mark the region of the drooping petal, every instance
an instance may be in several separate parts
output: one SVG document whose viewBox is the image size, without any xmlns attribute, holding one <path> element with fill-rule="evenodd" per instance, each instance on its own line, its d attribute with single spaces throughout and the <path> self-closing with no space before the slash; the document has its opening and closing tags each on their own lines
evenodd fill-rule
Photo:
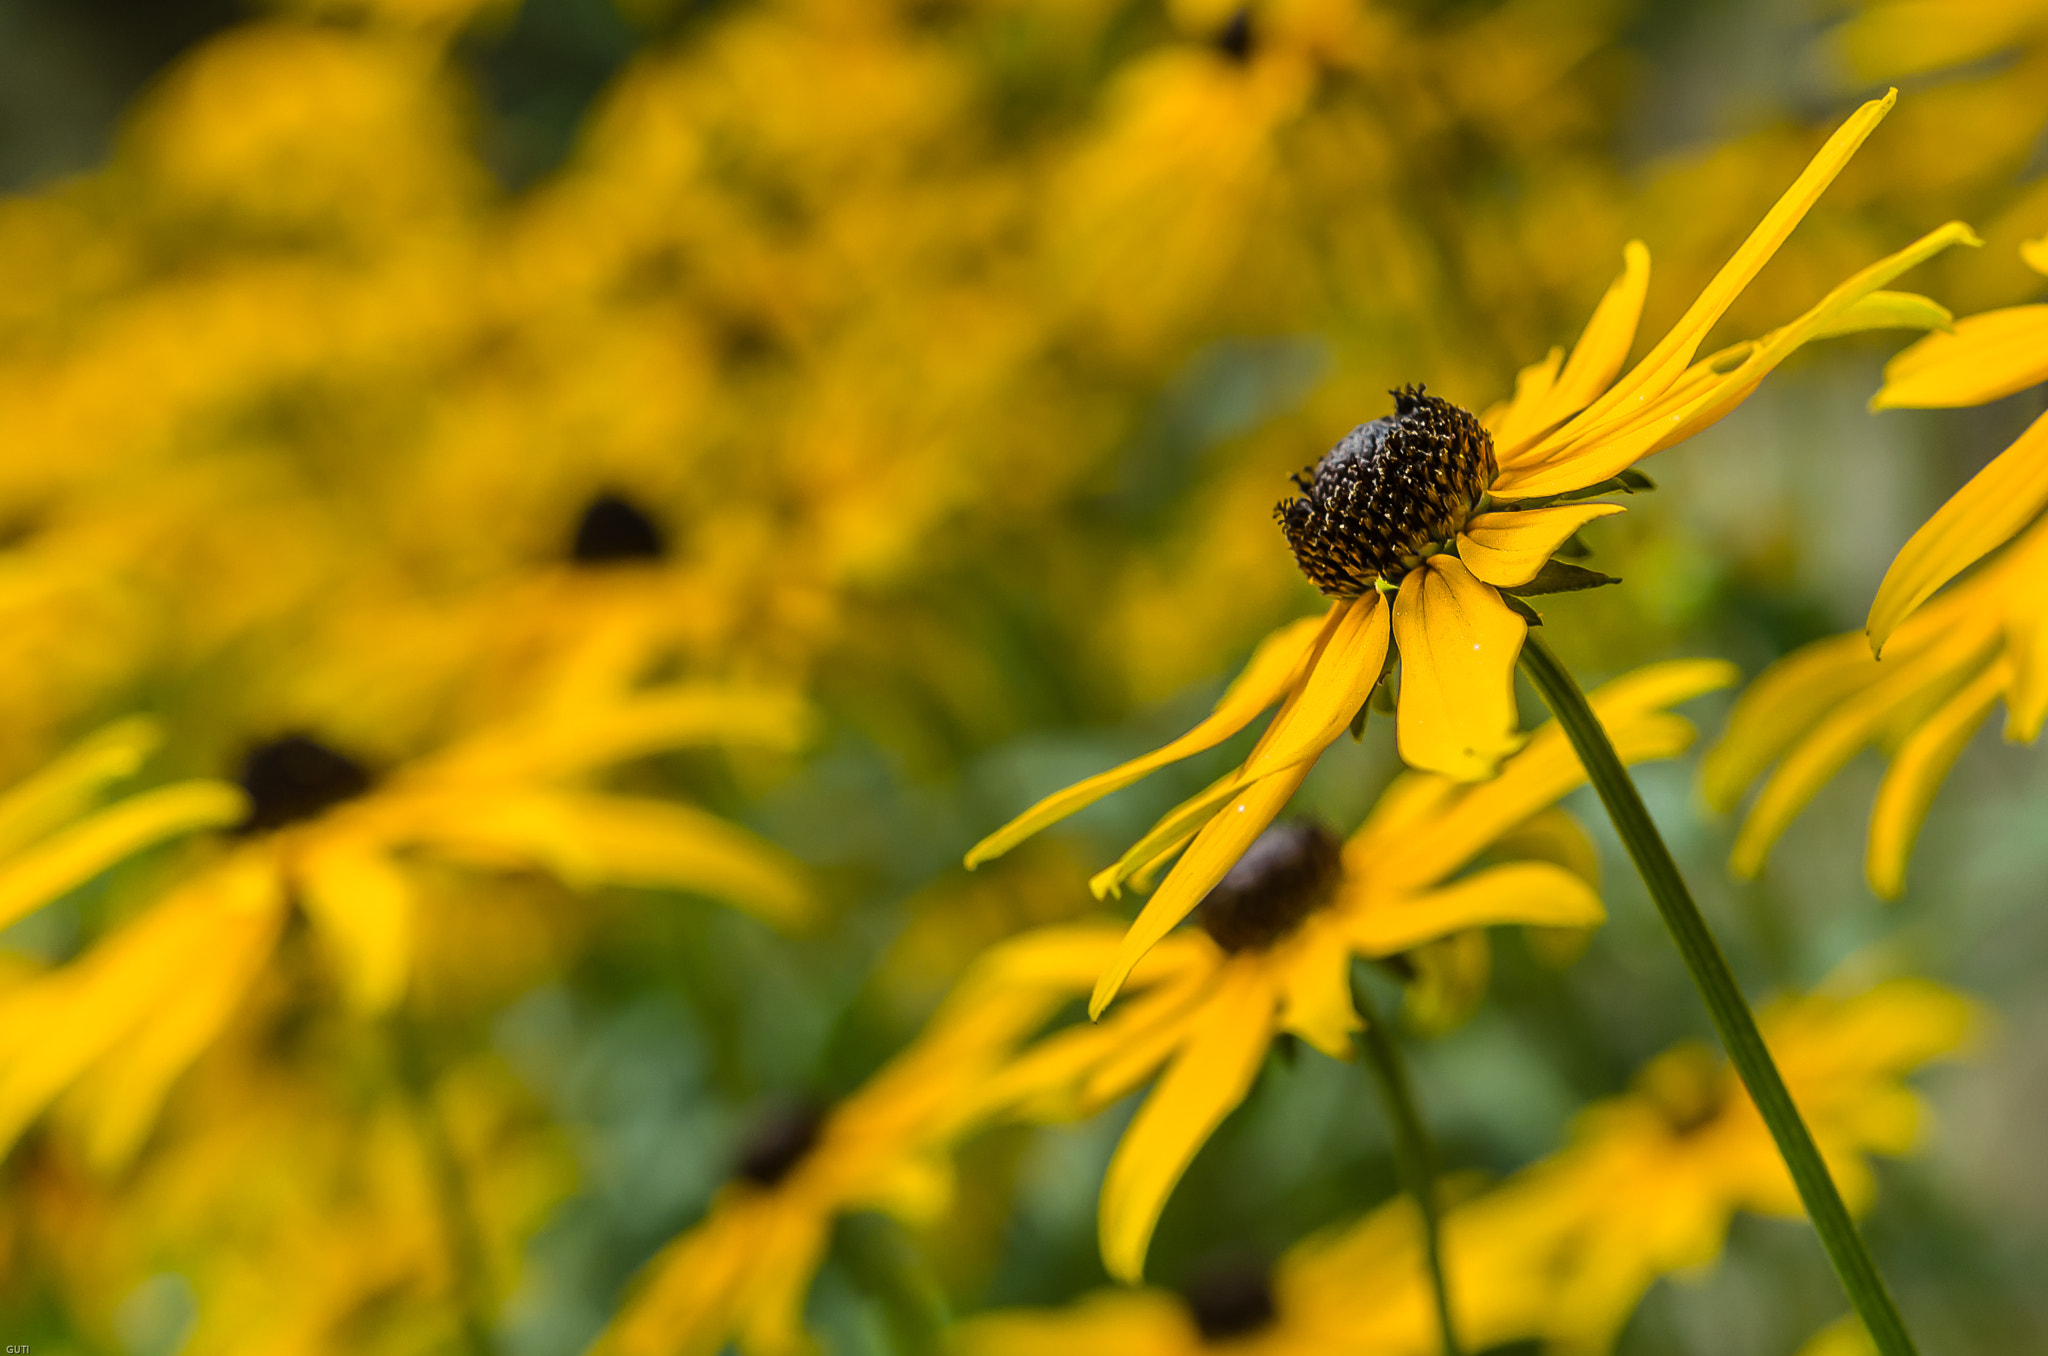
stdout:
<svg viewBox="0 0 2048 1356">
<path fill-rule="evenodd" d="M 1870 681 L 1871 659 L 1866 645 L 1854 636 L 1838 636 L 1807 646 L 1774 663 L 1739 695 L 1722 736 L 1706 753 L 1701 763 L 1700 786 L 1707 804 L 1722 814 L 1734 808 L 1750 785 L 1796 741 L 1813 729 L 1822 717 Z"/>
<path fill-rule="evenodd" d="M 1309 919 L 1294 939 L 1268 955 L 1271 963 L 1279 967 L 1282 999 L 1278 1024 L 1332 1059 L 1347 1060 L 1354 1055 L 1354 1036 L 1364 1025 L 1355 1010 L 1350 986 L 1351 952 L 1344 933 L 1327 912 Z"/>
<path fill-rule="evenodd" d="M 1956 322 L 1952 332 L 1930 333 L 1892 358 L 1884 368 L 1885 384 L 1870 403 L 1873 410 L 1900 408 L 1950 408 L 1988 403 L 2048 379 L 2048 305 L 2038 304 L 2001 309 L 1966 317 Z"/>
<path fill-rule="evenodd" d="M 2013 668 L 2013 680 L 2007 694 L 2007 721 L 2003 737 L 2011 743 L 2032 743 L 2039 734 L 2048 715 L 2048 527 L 2037 527 L 2015 546 L 2009 560 L 2025 603 L 2014 607 L 2005 624 L 2005 653 Z"/>
<path fill-rule="evenodd" d="M 1626 511 L 1622 505 L 1603 503 L 1561 505 L 1518 512 L 1509 511 L 1480 514 L 1470 520 L 1458 539 L 1458 555 L 1474 575 L 1485 583 L 1505 588 L 1523 585 L 1534 579 L 1558 547 L 1589 522 Z"/>
<path fill-rule="evenodd" d="M 1512 675 L 1527 624 L 1455 557 L 1438 555 L 1424 562 L 1404 579 L 1395 600 L 1393 626 L 1402 664 L 1397 733 L 1400 755 L 1409 765 L 1471 782 L 1492 776 L 1500 761 L 1520 744 Z"/>
<path fill-rule="evenodd" d="M 107 784 L 133 774 L 162 741 L 162 731 L 154 720 L 133 715 L 97 730 L 60 753 L 38 772 L 0 795 L 0 856 L 9 855 L 80 813 Z"/>
<path fill-rule="evenodd" d="M 1606 916 L 1597 894 L 1582 876 L 1547 862 L 1517 862 L 1487 869 L 1429 893 L 1394 899 L 1371 899 L 1365 906 L 1346 911 L 1345 924 L 1354 945 L 1363 955 L 1384 956 L 1408 950 L 1425 942 L 1470 929 L 1512 923 L 1548 926 L 1591 927 L 1603 922 Z"/>
<path fill-rule="evenodd" d="M 1302 665 L 1345 615 L 1348 606 L 1340 601 L 1321 618 L 1307 618 L 1280 629 L 1263 641 L 1242 673 L 1219 700 L 1212 714 L 1189 732 L 1152 753 L 1123 764 L 1050 795 L 974 846 L 966 856 L 969 869 L 1000 855 L 1032 835 L 1162 767 L 1213 747 L 1241 730 L 1262 711 L 1281 699 L 1296 683 Z"/>
<path fill-rule="evenodd" d="M 345 995 L 358 1011 L 372 1015 L 389 1009 L 402 994 L 411 968 L 413 947 L 412 890 L 400 871 L 374 842 L 333 833 L 322 837 L 300 859 L 298 876 L 304 907 L 332 951 Z"/>
<path fill-rule="evenodd" d="M 106 807 L 58 832 L 0 866 L 0 929 L 146 847 L 193 830 L 231 826 L 246 817 L 249 803 L 245 792 L 231 783 L 199 779 L 158 788 Z"/>
<path fill-rule="evenodd" d="M 1818 324 L 1811 338 L 1838 337 L 1880 329 L 1909 329 L 1923 331 L 1946 331 L 1953 327 L 1954 319 L 1951 311 L 1927 297 L 1913 293 L 1879 290 L 1862 297 Z"/>
<path fill-rule="evenodd" d="M 1944 584 L 2027 525 L 2048 503 L 2048 415 L 2044 415 L 1970 480 L 1912 535 L 1888 569 L 1873 601 L 1866 628 L 1872 652 L 1881 654 L 1884 644 L 1902 620 Z"/>
<path fill-rule="evenodd" d="M 1872 889 L 1882 898 L 1895 899 L 1902 890 L 1910 850 L 1935 794 L 1958 754 L 2011 682 L 2011 668 L 2006 663 L 1995 663 L 1974 678 L 1914 731 L 1894 755 L 1873 807 L 1865 870 Z"/>
<path fill-rule="evenodd" d="M 1107 1169 L 1101 1195 L 1099 1225 L 1102 1258 L 1111 1275 L 1129 1284 L 1140 1281 L 1150 1239 L 1168 1197 L 1201 1146 L 1227 1114 L 1241 1102 L 1256 1076 L 1274 1034 L 1276 997 L 1268 977 L 1254 964 L 1227 966 L 1183 1049 L 1128 1127 Z"/>
<path fill-rule="evenodd" d="M 1297 763 L 1251 784 L 1204 826 L 1133 923 L 1119 947 L 1115 961 L 1102 973 L 1092 994 L 1089 1009 L 1091 1019 L 1099 1018 L 1138 962 L 1198 904 L 1278 815 L 1314 765 L 1310 761 Z"/>
<path fill-rule="evenodd" d="M 714 1204 L 707 1219 L 675 1239 L 643 1267 L 621 1309 L 591 1347 L 592 1356 L 714 1356 L 729 1340 L 736 1300 L 749 1267 L 773 1225 L 774 1200 L 727 1189 Z"/>
</svg>

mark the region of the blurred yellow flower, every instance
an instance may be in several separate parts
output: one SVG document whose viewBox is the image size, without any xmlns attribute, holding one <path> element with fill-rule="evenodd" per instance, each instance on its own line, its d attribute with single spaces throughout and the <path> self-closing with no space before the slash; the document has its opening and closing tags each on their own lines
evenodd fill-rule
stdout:
<svg viewBox="0 0 2048 1356">
<path fill-rule="evenodd" d="M 789 1107 L 759 1123 L 706 1217 L 647 1263 L 623 1307 L 592 1347 L 592 1356 L 710 1356 L 731 1346 L 745 1356 L 796 1356 L 813 1348 L 802 1324 L 805 1300 L 838 1216 L 877 1211 L 911 1226 L 932 1225 L 953 1200 L 953 1145 L 986 1118 L 979 1091 L 1010 1049 L 1049 1013 L 1043 996 L 991 987 L 971 976 L 935 1015 L 922 1035 L 856 1091 L 829 1108 Z"/>
<path fill-rule="evenodd" d="M 1562 502 L 1620 486 L 1620 473 L 1726 415 L 1785 357 L 1812 338 L 1875 327 L 1947 324 L 1947 313 L 1922 298 L 1880 290 L 1898 274 L 1971 234 L 1954 222 L 1842 283 L 1797 320 L 1763 337 L 1693 360 L 1706 334 L 1891 107 L 1895 94 L 1867 104 L 1838 130 L 1668 334 L 1619 381 L 1648 285 L 1648 250 L 1631 243 L 1625 273 L 1607 292 L 1567 363 L 1561 348 L 1520 374 L 1514 397 L 1481 420 L 1418 389 L 1396 392 L 1396 415 L 1356 428 L 1299 483 L 1307 493 L 1277 510 L 1302 571 L 1336 600 L 1322 620 L 1303 619 L 1269 636 L 1207 721 L 1155 752 L 1051 795 L 969 850 L 970 867 L 1166 764 L 1216 746 L 1277 702 L 1278 711 L 1238 772 L 1169 814 L 1141 844 L 1149 864 L 1187 847 L 1101 977 L 1089 1005 L 1099 1015 L 1139 957 L 1189 912 L 1276 816 L 1330 743 L 1352 723 L 1398 647 L 1402 663 L 1397 737 L 1404 761 L 1465 780 L 1485 778 L 1521 742 L 1511 680 L 1527 624 L 1500 591 L 1534 585 L 1553 554 L 1582 526 L 1619 506 Z"/>
<path fill-rule="evenodd" d="M 1889 568 L 1874 599 L 1866 627 L 1872 652 L 1879 655 L 1897 626 L 1941 586 L 2031 522 L 2048 502 L 2048 416 L 2043 416 L 1979 472 L 1912 535 Z M 1950 332 L 1929 334 L 1886 364 L 1884 385 L 1871 402 L 1871 409 L 1956 407 L 1985 404 L 2048 380 L 2048 305 L 2036 304 L 1998 310 L 1959 319 Z M 2048 237 L 2029 243 L 2021 252 L 2031 266 L 2048 275 Z"/>
<path fill-rule="evenodd" d="M 1800 1200 L 1768 1132 L 1731 1069 L 1704 1047 L 1688 1045 L 1667 1052 L 1642 1070 L 1631 1093 L 1595 1105 L 1581 1115 L 1570 1146 L 1451 1214 L 1461 1227 L 1500 1246 L 1528 1248 L 1528 1267 L 1546 1278 L 1548 1323 L 1543 1335 L 1556 1351 L 1587 1356 L 1606 1351 L 1654 1279 L 1709 1262 L 1722 1251 L 1731 1219 L 1738 1210 L 1798 1217 Z M 1968 1045 L 1979 1020 L 1970 1001 L 1929 981 L 1899 979 L 1847 998 L 1818 994 L 1779 1002 L 1760 1014 L 1761 1029 L 1851 1210 L 1867 1209 L 1876 1190 L 1867 1155 L 1905 1153 L 1920 1140 L 1924 1117 L 1921 1101 L 1902 1081 L 1905 1074 Z"/>
<path fill-rule="evenodd" d="M 1189 1163 L 1223 1118 L 1245 1098 L 1276 1034 L 1289 1031 L 1332 1058 L 1349 1059 L 1360 1020 L 1351 1003 L 1351 960 L 1395 956 L 1452 934 L 1499 924 L 1585 929 L 1605 919 L 1596 891 L 1581 875 L 1546 860 L 1512 861 L 1458 876 L 1480 854 L 1516 831 L 1554 839 L 1577 831 L 1546 812 L 1585 777 L 1561 730 L 1547 724 L 1490 782 L 1471 786 L 1437 774 L 1409 773 L 1393 785 L 1358 832 L 1342 844 L 1318 825 L 1288 824 L 1268 829 L 1199 906 L 1200 928 L 1180 931 L 1150 949 L 1129 979 L 1136 996 L 1103 1021 L 1056 1032 L 1016 1058 L 985 1090 L 990 1102 L 1033 1118 L 1089 1116 L 1158 1076 L 1158 1084 L 1122 1138 L 1103 1183 L 1099 1221 L 1102 1255 L 1112 1276 L 1135 1283 L 1161 1210 Z M 1642 670 L 1603 687 L 1592 699 L 1622 756 L 1633 761 L 1673 756 L 1691 743 L 1692 726 L 1665 708 L 1733 681 L 1727 664 L 1682 660 Z M 1122 945 L 1118 924 L 1045 928 L 1002 945 L 986 962 L 996 982 L 1065 997 L 1088 989 Z"/>
<path fill-rule="evenodd" d="M 104 811 L 30 862 L 12 902 L 17 915 L 44 902 L 137 838 L 136 821 L 159 832 L 169 796 L 191 798 L 221 821 L 225 807 L 244 809 L 238 838 L 77 959 L 0 993 L 0 1145 L 5 1145 L 64 1092 L 95 1160 L 118 1163 L 140 1143 L 171 1084 L 223 1029 L 262 970 L 293 907 L 309 917 L 348 1004 L 367 1015 L 391 1009 L 407 988 L 421 890 L 407 859 L 417 854 L 488 870 L 543 869 L 574 888 L 616 884 L 703 891 L 789 925 L 806 915 L 809 897 L 792 863 L 753 836 L 693 807 L 590 789 L 581 783 L 609 764 L 692 744 L 789 748 L 801 740 L 808 713 L 788 695 L 722 687 L 675 685 L 491 727 L 381 774 L 303 733 L 280 736 L 250 751 L 237 788 L 202 782 L 143 794 Z"/>
</svg>

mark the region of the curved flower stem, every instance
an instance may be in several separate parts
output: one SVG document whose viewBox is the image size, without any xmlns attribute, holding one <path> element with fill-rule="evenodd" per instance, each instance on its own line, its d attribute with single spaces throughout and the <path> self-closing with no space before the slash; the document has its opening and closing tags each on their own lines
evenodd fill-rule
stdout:
<svg viewBox="0 0 2048 1356">
<path fill-rule="evenodd" d="M 471 1356 L 496 1356 L 496 1346 L 489 1321 L 488 1283 L 482 1238 L 469 1202 L 460 1161 L 446 1124 L 434 1100 L 433 1080 L 421 1034 L 410 1015 L 400 1012 L 390 1018 L 391 1045 L 399 1076 L 416 1124 L 444 1234 L 464 1350 Z"/>
<path fill-rule="evenodd" d="M 1397 1168 L 1421 1213 L 1425 1254 L 1434 1293 L 1444 1356 L 1464 1356 L 1455 1329 L 1440 1242 L 1440 1218 L 1436 1188 L 1436 1156 L 1422 1119 L 1405 1062 L 1386 1024 L 1382 1021 L 1361 977 L 1361 963 L 1354 965 L 1351 985 L 1354 1005 L 1366 1025 L 1357 1042 L 1363 1047 L 1385 1102 L 1392 1127 Z"/>
<path fill-rule="evenodd" d="M 1914 1356 L 1915 1348 L 1890 1293 L 1866 1249 L 1757 1028 L 1753 1014 L 1625 768 L 1575 680 L 1533 629 L 1527 635 L 1520 661 L 1569 738 L 1661 914 L 1707 1006 L 1720 1037 L 1789 1170 L 1807 1212 L 1852 1303 L 1882 1356 Z"/>
</svg>

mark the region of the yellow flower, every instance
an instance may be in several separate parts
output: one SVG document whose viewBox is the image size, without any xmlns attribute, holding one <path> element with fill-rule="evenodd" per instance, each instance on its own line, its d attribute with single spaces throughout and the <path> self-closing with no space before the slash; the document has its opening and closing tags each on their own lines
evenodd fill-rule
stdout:
<svg viewBox="0 0 2048 1356">
<path fill-rule="evenodd" d="M 1036 1119 L 1091 1115 L 1157 1076 L 1159 1083 L 1125 1133 L 1105 1176 L 1099 1213 L 1102 1254 L 1112 1276 L 1136 1282 L 1159 1214 L 1186 1167 L 1222 1119 L 1244 1099 L 1275 1035 L 1289 1031 L 1333 1058 L 1348 1059 L 1359 1023 L 1349 988 L 1352 957 L 1386 958 L 1458 932 L 1500 924 L 1585 928 L 1605 919 L 1597 894 L 1582 876 L 1546 860 L 1519 860 L 1456 875 L 1510 833 L 1571 844 L 1578 827 L 1550 807 L 1585 777 L 1562 731 L 1553 722 L 1487 784 L 1464 784 L 1438 774 L 1411 773 L 1396 781 L 1358 832 L 1342 845 L 1320 826 L 1289 824 L 1267 830 L 1200 906 L 1200 928 L 1180 931 L 1153 947 L 1130 977 L 1134 998 L 1100 1023 L 1058 1031 L 1021 1055 L 984 1091 L 988 1102 Z M 1672 756 L 1691 743 L 1692 726 L 1664 708 L 1733 680 L 1729 666 L 1709 661 L 1684 661 L 1650 667 L 1606 686 L 1593 699 L 1622 756 L 1634 760 Z M 1087 989 L 1121 945 L 1118 924 L 1044 928 L 1004 945 L 987 962 L 997 982 L 1059 998 Z"/>
<path fill-rule="evenodd" d="M 1866 628 L 1873 654 L 1882 653 L 1887 639 L 1912 612 L 1946 582 L 2031 522 L 2048 502 L 2048 416 L 2043 416 L 1977 474 L 1914 533 L 1889 568 L 1872 605 Z M 1885 368 L 1885 384 L 1871 402 L 1871 408 L 1950 408 L 1988 403 L 2048 380 L 2048 305 L 2036 304 L 1991 311 L 1959 320 L 1949 332 L 1928 335 L 1895 357 Z M 2048 236 L 2023 246 L 2022 255 L 2034 269 L 2048 275 Z"/>
<path fill-rule="evenodd" d="M 1802 1211 L 1798 1195 L 1766 1128 L 1731 1069 L 1704 1047 L 1687 1045 L 1667 1052 L 1644 1069 L 1633 1091 L 1583 1112 L 1570 1146 L 1451 1214 L 1460 1227 L 1499 1246 L 1527 1248 L 1530 1267 L 1547 1278 L 1551 1294 L 1545 1338 L 1563 1353 L 1602 1353 L 1655 1279 L 1709 1262 L 1721 1252 L 1733 1214 L 1740 1210 L 1795 1217 Z M 1901 978 L 1846 999 L 1816 994 L 1776 1004 L 1760 1015 L 1761 1029 L 1851 1210 L 1867 1209 L 1876 1189 L 1866 1155 L 1906 1153 L 1919 1140 L 1924 1118 L 1920 1100 L 1901 1081 L 1906 1073 L 1967 1043 L 1978 1020 L 1971 1002 L 1930 982 Z"/>
<path fill-rule="evenodd" d="M 1844 634 L 1813 643 L 1774 663 L 1739 698 L 1723 736 L 1702 762 L 1702 788 L 1709 803 L 1723 812 L 1734 807 L 1750 784 L 1769 773 L 1741 824 L 1731 856 L 1731 870 L 1745 879 L 1760 871 L 1773 844 L 1824 783 L 1866 746 L 1885 747 L 1891 758 L 1873 809 L 1866 858 L 1866 878 L 1879 896 L 1893 899 L 1902 891 L 1912 846 L 1937 789 L 1971 734 L 2001 699 L 2007 704 L 2006 739 L 2032 743 L 2048 714 L 2048 522 L 2029 528 L 1971 577 L 1915 611 L 1890 635 L 1882 662 L 1872 655 L 1864 635 Z"/>
<path fill-rule="evenodd" d="M 207 781 L 142 794 L 46 841 L 6 878 L 15 917 L 38 906 L 140 845 L 139 824 L 193 823 L 241 809 L 238 838 L 79 958 L 0 994 L 0 1147 L 63 1093 L 96 1161 L 121 1161 L 137 1146 L 174 1080 L 218 1035 L 262 972 L 295 905 L 309 918 L 351 1006 L 368 1015 L 388 1010 L 406 991 L 422 889 L 407 864 L 417 854 L 490 870 L 543 869 L 572 887 L 618 884 L 703 891 L 789 924 L 806 914 L 808 897 L 791 864 L 751 835 L 692 807 L 591 789 L 582 783 L 606 765 L 690 744 L 793 746 L 802 736 L 807 712 L 787 695 L 680 684 L 491 727 L 381 774 L 302 733 L 275 738 L 249 753 L 237 788 Z"/>
<path fill-rule="evenodd" d="M 1049 796 L 969 851 L 970 867 L 1163 765 L 1214 747 L 1276 702 L 1280 708 L 1240 769 L 1171 813 L 1116 870 L 1096 879 L 1097 896 L 1187 847 L 1101 977 L 1090 1004 L 1099 1015 L 1140 956 L 1191 910 L 1282 808 L 1324 749 L 1352 723 L 1398 646 L 1402 666 L 1397 741 L 1407 763 L 1464 780 L 1484 779 L 1520 743 L 1511 677 L 1527 625 L 1501 592 L 1534 585 L 1554 552 L 1587 522 L 1622 510 L 1616 505 L 1561 502 L 1619 486 L 1621 472 L 1726 415 L 1787 355 L 1812 338 L 1873 327 L 1947 324 L 1947 313 L 1921 298 L 1879 290 L 1900 273 L 1971 234 L 1954 222 L 1852 277 L 1787 326 L 1694 361 L 1706 333 L 1809 209 L 1894 101 L 1892 95 L 1867 104 L 1839 129 L 1665 337 L 1619 380 L 1648 285 L 1648 251 L 1637 241 L 1568 360 L 1561 348 L 1520 374 L 1514 396 L 1482 420 L 1417 388 L 1396 392 L 1396 414 L 1352 430 L 1300 483 L 1306 494 L 1277 511 L 1303 572 L 1335 600 L 1324 618 L 1299 621 L 1270 635 L 1207 720 L 1163 749 Z"/>
<path fill-rule="evenodd" d="M 705 1218 L 648 1262 L 633 1294 L 592 1348 L 592 1356 L 709 1356 L 733 1345 L 744 1356 L 787 1356 L 811 1349 L 802 1324 L 806 1296 L 839 1215 L 879 1211 L 913 1226 L 934 1223 L 951 1202 L 953 1181 L 950 1153 L 956 1140 L 982 1123 L 982 1104 L 977 1092 L 1013 1046 L 1049 1014 L 1044 997 L 991 988 L 971 976 L 932 1020 L 924 1034 L 854 1093 L 823 1112 L 794 1108 L 761 1123 Z"/>
</svg>

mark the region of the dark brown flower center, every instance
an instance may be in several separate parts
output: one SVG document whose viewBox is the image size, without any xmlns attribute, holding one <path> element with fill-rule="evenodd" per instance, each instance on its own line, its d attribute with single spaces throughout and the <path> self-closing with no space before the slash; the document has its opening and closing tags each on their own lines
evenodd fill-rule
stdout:
<svg viewBox="0 0 2048 1356">
<path fill-rule="evenodd" d="M 1312 467 L 1292 478 L 1304 495 L 1281 502 L 1274 511 L 1302 571 L 1324 594 L 1345 599 L 1365 594 L 1379 579 L 1396 580 L 1461 530 L 1483 498 L 1498 470 L 1490 436 L 1470 412 L 1412 386 L 1395 392 L 1395 414 L 1356 427 Z"/>
<path fill-rule="evenodd" d="M 1276 824 L 1261 835 L 1198 906 L 1197 921 L 1224 950 L 1233 953 L 1267 948 L 1293 931 L 1311 913 L 1331 902 L 1342 877 L 1341 843 L 1328 829 L 1311 821 Z"/>
<path fill-rule="evenodd" d="M 239 827 L 245 833 L 268 831 L 313 818 L 336 805 L 366 793 L 375 781 L 364 765 L 309 736 L 295 732 L 254 747 L 245 758 L 238 781 L 251 800 L 251 812 Z"/>
<path fill-rule="evenodd" d="M 1256 50 L 1256 38 L 1249 6 L 1241 6 L 1235 10 L 1214 39 L 1215 49 L 1230 60 L 1241 65 L 1249 62 Z"/>
<path fill-rule="evenodd" d="M 605 493 L 592 500 L 579 519 L 571 546 L 570 557 L 576 564 L 601 565 L 660 559 L 665 555 L 666 545 L 663 533 L 657 523 L 635 504 L 617 494 Z"/>
<path fill-rule="evenodd" d="M 1273 1324 L 1278 1314 L 1266 1266 L 1249 1259 L 1235 1258 L 1207 1265 L 1196 1272 L 1182 1288 L 1182 1296 L 1205 1343 L 1213 1343 L 1249 1335 Z"/>
<path fill-rule="evenodd" d="M 825 1121 L 825 1109 L 813 1103 L 798 1103 L 775 1108 L 756 1122 L 746 1140 L 734 1169 L 735 1175 L 764 1187 L 773 1187 L 785 1179 L 817 1144 Z"/>
</svg>

